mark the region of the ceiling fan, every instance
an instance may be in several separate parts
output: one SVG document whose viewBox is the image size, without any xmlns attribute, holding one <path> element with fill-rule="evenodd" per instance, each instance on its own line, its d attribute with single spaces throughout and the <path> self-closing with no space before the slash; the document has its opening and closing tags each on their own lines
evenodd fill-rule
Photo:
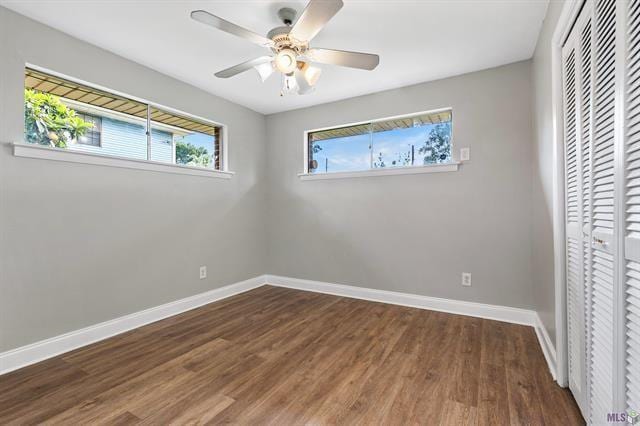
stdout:
<svg viewBox="0 0 640 426">
<path fill-rule="evenodd" d="M 379 55 L 372 54 L 310 47 L 309 43 L 322 29 L 333 16 L 343 7 L 342 0 L 311 0 L 294 24 L 297 12 L 293 9 L 285 7 L 277 12 L 284 25 L 272 29 L 265 37 L 230 22 L 203 10 L 196 10 L 191 13 L 191 19 L 245 39 L 269 49 L 272 54 L 259 57 L 239 64 L 216 73 L 216 77 L 228 78 L 253 68 L 258 72 L 263 82 L 277 70 L 282 74 L 282 86 L 281 95 L 297 93 L 304 94 L 311 92 L 320 77 L 321 69 L 313 66 L 312 62 L 337 65 L 367 70 L 373 70 L 379 63 Z"/>
</svg>

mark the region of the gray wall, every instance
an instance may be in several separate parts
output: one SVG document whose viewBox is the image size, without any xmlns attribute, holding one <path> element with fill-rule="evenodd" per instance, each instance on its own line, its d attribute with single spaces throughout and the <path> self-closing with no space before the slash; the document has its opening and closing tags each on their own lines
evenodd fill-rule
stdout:
<svg viewBox="0 0 640 426">
<path fill-rule="evenodd" d="M 554 331 L 553 251 L 551 221 L 551 126 L 549 38 L 561 6 L 552 2 L 533 62 L 527 61 L 456 77 L 265 117 L 32 21 L 0 7 L 0 142 L 21 141 L 23 128 L 23 73 L 25 61 L 229 125 L 230 168 L 238 174 L 231 181 L 14 157 L 8 144 L 0 144 L 0 352 L 190 295 L 266 273 L 538 310 L 553 339 Z M 458 172 L 313 181 L 301 181 L 303 130 L 451 106 L 454 112 L 454 147 L 471 147 L 471 159 Z M 460 273 L 473 272 L 473 288 L 460 286 Z M 210 277 L 199 281 L 197 268 L 206 263 Z"/>
<path fill-rule="evenodd" d="M 533 206 L 532 223 L 533 246 L 532 254 L 534 306 L 553 342 L 556 337 L 555 312 L 553 221 L 553 148 L 552 109 L 551 65 L 551 43 L 553 34 L 564 3 L 551 1 L 549 5 L 532 62 L 533 140 Z"/>
<path fill-rule="evenodd" d="M 265 118 L 261 115 L 68 36 L 0 7 L 0 142 L 21 141 L 23 129 L 23 76 L 25 61 L 229 125 L 230 168 L 238 174 L 230 180 L 215 179 L 13 157 L 9 144 L 0 145 L 0 352 L 9 349 L 262 274 L 265 270 L 266 236 L 263 224 L 266 169 Z M 209 277 L 201 281 L 198 277 L 199 265 L 207 265 Z"/>
<path fill-rule="evenodd" d="M 267 116 L 269 196 L 269 273 L 293 277 L 525 308 L 532 308 L 531 203 L 532 167 L 530 62 L 526 61 L 493 69 L 294 111 Z M 453 148 L 471 147 L 471 159 L 458 172 L 310 181 L 302 181 L 296 176 L 303 168 L 303 130 L 439 108 L 453 107 Z M 460 284 L 462 271 L 473 273 L 473 286 L 467 289 Z"/>
</svg>

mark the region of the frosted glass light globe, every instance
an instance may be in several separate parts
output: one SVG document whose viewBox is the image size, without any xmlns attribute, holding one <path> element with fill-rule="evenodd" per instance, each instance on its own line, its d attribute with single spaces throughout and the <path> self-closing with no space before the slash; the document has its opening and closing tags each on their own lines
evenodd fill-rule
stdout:
<svg viewBox="0 0 640 426">
<path fill-rule="evenodd" d="M 296 58 L 296 54 L 293 50 L 289 49 L 283 49 L 276 55 L 275 62 L 276 68 L 281 72 L 285 74 L 289 74 L 295 70 L 297 66 Z"/>
</svg>

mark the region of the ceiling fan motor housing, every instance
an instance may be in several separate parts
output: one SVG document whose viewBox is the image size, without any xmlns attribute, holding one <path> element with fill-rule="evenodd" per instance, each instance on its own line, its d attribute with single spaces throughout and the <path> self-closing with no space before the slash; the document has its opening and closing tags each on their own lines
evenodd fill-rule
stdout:
<svg viewBox="0 0 640 426">
<path fill-rule="evenodd" d="M 297 13 L 295 9 L 287 7 L 284 7 L 278 10 L 278 16 L 283 23 L 287 26 L 291 26 L 295 20 Z"/>
<path fill-rule="evenodd" d="M 276 53 L 284 49 L 293 49 L 296 53 L 301 54 L 308 48 L 308 41 L 301 42 L 290 37 L 289 34 L 292 28 L 291 25 L 295 20 L 297 13 L 293 8 L 283 7 L 278 12 L 278 16 L 285 25 L 274 28 L 267 33 L 267 38 L 271 39 L 274 43 L 272 50 Z"/>
<path fill-rule="evenodd" d="M 272 50 L 276 53 L 283 49 L 287 48 L 291 49 L 295 51 L 299 54 L 303 53 L 307 47 L 307 43 L 300 43 L 288 36 L 291 29 L 291 27 L 287 26 L 281 26 L 273 29 L 267 34 L 267 38 L 271 39 L 274 43 Z"/>
</svg>

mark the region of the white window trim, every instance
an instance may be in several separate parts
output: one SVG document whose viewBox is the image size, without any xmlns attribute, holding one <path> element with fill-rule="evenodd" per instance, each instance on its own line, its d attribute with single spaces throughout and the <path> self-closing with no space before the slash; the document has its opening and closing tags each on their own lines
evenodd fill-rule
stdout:
<svg viewBox="0 0 640 426">
<path fill-rule="evenodd" d="M 13 143 L 14 156 L 19 157 L 76 163 L 141 170 L 157 172 L 188 175 L 212 178 L 230 179 L 234 174 L 233 172 L 208 169 L 184 165 L 165 163 L 154 161 L 142 160 L 116 156 L 84 152 L 68 150 L 40 145 L 24 143 Z"/>
<path fill-rule="evenodd" d="M 453 116 L 453 107 L 444 107 L 430 110 L 415 112 L 363 121 L 335 125 L 319 128 L 304 131 L 303 156 L 303 172 L 298 174 L 301 180 L 306 180 L 329 179 L 359 177 L 409 174 L 445 172 L 457 171 L 460 164 L 455 154 L 452 128 L 451 142 L 452 161 L 448 163 L 432 164 L 404 167 L 399 167 L 384 169 L 372 169 L 350 172 L 334 172 L 313 174 L 309 173 L 309 154 L 308 137 L 309 133 L 339 128 L 379 122 L 416 116 L 431 113 L 435 114 L 446 111 L 451 111 Z"/>
<path fill-rule="evenodd" d="M 220 135 L 221 139 L 220 150 L 222 157 L 220 163 L 220 168 L 217 172 L 233 175 L 234 172 L 229 171 L 229 155 L 228 126 L 224 124 L 170 107 L 116 90 L 55 71 L 30 63 L 25 63 L 25 68 L 29 68 L 38 71 L 63 79 L 110 93 L 127 98 L 133 101 L 139 102 L 147 105 L 148 116 L 151 108 L 159 109 L 188 118 L 196 120 L 215 126 L 220 127 Z M 150 133 L 149 128 L 150 117 L 147 117 L 147 144 L 150 144 Z M 155 162 L 148 160 L 132 160 L 137 162 L 141 161 L 151 163 Z M 120 160 L 125 158 L 114 156 L 107 156 Z M 189 166 L 184 166 L 175 164 L 175 166 L 193 168 Z M 157 163 L 166 166 L 166 163 Z M 105 155 L 96 154 L 101 157 Z M 137 167 L 139 170 L 144 168 Z"/>
<path fill-rule="evenodd" d="M 394 175 L 419 174 L 449 172 L 456 172 L 461 162 L 453 162 L 432 164 L 406 167 L 397 167 L 379 168 L 367 170 L 344 172 L 333 172 L 313 174 L 307 173 L 302 173 L 298 174 L 301 180 L 314 180 L 337 179 L 345 178 L 368 177 L 374 177 Z"/>
</svg>

